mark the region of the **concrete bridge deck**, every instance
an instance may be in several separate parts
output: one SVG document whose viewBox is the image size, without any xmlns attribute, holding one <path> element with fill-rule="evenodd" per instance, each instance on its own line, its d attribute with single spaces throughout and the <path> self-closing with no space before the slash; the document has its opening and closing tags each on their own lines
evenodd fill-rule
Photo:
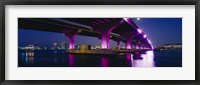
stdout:
<svg viewBox="0 0 200 85">
<path fill-rule="evenodd" d="M 41 31 L 54 32 L 63 33 L 69 40 L 69 49 L 73 50 L 75 46 L 75 39 L 77 35 L 91 36 L 96 38 L 101 39 L 101 48 L 109 50 L 110 48 L 110 41 L 111 39 L 117 42 L 117 46 L 119 49 L 120 45 L 119 47 L 120 42 L 125 42 L 126 48 L 127 49 L 133 49 L 138 47 L 141 48 L 149 49 L 153 49 L 152 45 L 146 34 L 133 22 L 131 18 L 18 18 L 18 25 L 19 29 L 39 30 Z M 124 51 L 118 51 L 121 52 L 126 52 Z M 134 44 L 134 48 L 133 46 Z"/>
</svg>

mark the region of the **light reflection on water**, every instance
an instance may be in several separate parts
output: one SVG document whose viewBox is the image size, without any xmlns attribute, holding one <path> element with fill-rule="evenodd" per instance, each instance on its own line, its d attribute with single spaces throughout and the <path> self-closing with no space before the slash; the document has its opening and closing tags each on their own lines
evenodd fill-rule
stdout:
<svg viewBox="0 0 200 85">
<path fill-rule="evenodd" d="M 155 58 L 154 51 L 147 51 L 145 52 L 143 51 L 131 53 L 122 53 L 122 55 L 109 56 L 107 55 L 86 55 L 68 54 L 64 52 L 66 51 L 60 51 L 62 52 L 56 51 L 20 51 L 19 54 L 18 66 L 21 67 L 157 67 L 155 66 L 160 64 L 155 60 Z"/>
<path fill-rule="evenodd" d="M 21 57 L 22 61 L 23 61 L 28 64 L 28 63 L 32 63 L 30 64 L 34 63 L 34 51 L 26 51 L 25 53 L 21 53 L 21 55 L 22 59 Z"/>
<path fill-rule="evenodd" d="M 109 66 L 109 62 L 108 58 L 104 57 L 102 57 L 101 60 L 101 66 L 104 67 L 108 67 Z"/>
<path fill-rule="evenodd" d="M 135 55 L 135 56 L 139 56 L 142 58 L 140 59 L 136 59 L 136 60 L 132 57 L 134 57 L 132 54 L 131 57 L 131 66 L 134 67 L 155 67 L 154 64 L 154 55 L 153 51 L 147 51 L 143 54 L 139 54 Z"/>
<path fill-rule="evenodd" d="M 69 54 L 69 66 L 73 67 L 74 65 L 74 55 L 73 54 Z"/>
</svg>

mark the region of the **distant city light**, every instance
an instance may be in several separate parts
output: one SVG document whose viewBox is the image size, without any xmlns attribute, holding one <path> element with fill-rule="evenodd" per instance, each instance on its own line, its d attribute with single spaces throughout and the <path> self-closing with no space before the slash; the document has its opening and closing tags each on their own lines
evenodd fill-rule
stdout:
<svg viewBox="0 0 200 85">
<path fill-rule="evenodd" d="M 137 20 L 140 20 L 140 18 L 137 18 Z"/>
<path fill-rule="evenodd" d="M 137 29 L 138 32 L 141 33 L 142 33 L 142 30 L 141 29 Z"/>
</svg>

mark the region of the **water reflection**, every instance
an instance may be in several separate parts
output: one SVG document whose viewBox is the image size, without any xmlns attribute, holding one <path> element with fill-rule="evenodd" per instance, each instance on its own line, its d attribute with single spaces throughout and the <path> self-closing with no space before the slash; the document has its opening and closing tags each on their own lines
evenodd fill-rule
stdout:
<svg viewBox="0 0 200 85">
<path fill-rule="evenodd" d="M 109 61 L 107 57 L 102 57 L 101 60 L 101 66 L 104 67 L 108 67 L 109 65 Z"/>
<path fill-rule="evenodd" d="M 126 53 L 126 57 L 127 61 L 131 60 L 131 58 L 132 54 L 130 53 Z"/>
<path fill-rule="evenodd" d="M 126 58 L 127 62 L 126 60 L 128 67 L 131 67 L 131 57 L 134 56 L 130 53 L 126 53 Z"/>
<path fill-rule="evenodd" d="M 54 57 L 53 61 L 55 65 L 56 63 L 57 65 L 57 57 Z"/>
<path fill-rule="evenodd" d="M 75 55 L 73 54 L 69 54 L 69 66 L 73 67 L 74 65 L 74 61 L 75 63 L 74 59 Z"/>
<path fill-rule="evenodd" d="M 21 57 L 22 62 L 24 62 L 28 64 L 29 62 L 30 64 L 34 63 L 34 51 L 25 51 L 25 53 L 21 53 L 22 57 L 21 55 L 22 59 Z"/>
<path fill-rule="evenodd" d="M 19 59 L 18 63 L 19 67 L 152 67 L 165 65 L 165 66 L 169 65 L 167 64 L 164 63 L 169 63 L 166 57 L 158 57 L 156 60 L 154 56 L 155 56 L 153 51 L 140 51 L 132 53 L 121 53 L 117 55 L 93 55 L 75 54 L 68 54 L 64 51 L 20 51 L 19 54 Z M 174 60 L 175 61 L 174 63 L 170 64 L 172 67 L 172 65 L 177 66 L 175 62 L 176 62 L 173 57 L 173 59 L 170 61 Z M 162 54 L 163 54 L 163 52 L 159 52 L 159 56 Z M 177 53 L 172 52 L 175 54 L 177 55 Z M 158 55 L 158 51 L 157 54 Z"/>
<path fill-rule="evenodd" d="M 132 67 L 154 67 L 154 55 L 153 51 L 147 51 L 143 53 L 136 52 L 135 55 L 135 59 L 133 55 L 131 59 L 132 65 Z"/>
</svg>

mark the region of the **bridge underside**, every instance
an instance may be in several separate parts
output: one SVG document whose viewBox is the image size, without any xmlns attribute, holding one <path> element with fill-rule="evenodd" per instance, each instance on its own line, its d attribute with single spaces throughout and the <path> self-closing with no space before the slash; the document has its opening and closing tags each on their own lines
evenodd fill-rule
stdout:
<svg viewBox="0 0 200 85">
<path fill-rule="evenodd" d="M 146 37 L 143 36 L 145 35 L 144 33 L 140 31 L 139 27 L 129 18 L 18 18 L 18 28 L 21 29 L 25 29 L 36 30 L 52 32 L 56 32 L 65 34 L 65 36 L 69 38 L 70 42 L 70 46 L 69 47 L 70 49 L 74 49 L 74 40 L 76 37 L 76 35 L 79 35 L 96 37 L 102 40 L 102 49 L 109 49 L 110 47 L 110 39 L 116 41 L 118 46 L 116 47 L 120 48 L 119 45 L 120 41 L 125 42 L 126 46 L 126 49 L 133 49 L 132 45 L 134 45 L 135 49 L 137 46 L 140 50 L 141 48 L 146 49 L 152 49 L 151 43 L 149 39 Z"/>
</svg>

